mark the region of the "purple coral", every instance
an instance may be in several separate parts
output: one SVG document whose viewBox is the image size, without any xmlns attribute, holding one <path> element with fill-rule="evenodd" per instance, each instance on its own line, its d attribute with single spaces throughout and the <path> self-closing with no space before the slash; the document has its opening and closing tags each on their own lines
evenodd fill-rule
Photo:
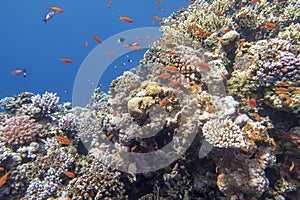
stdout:
<svg viewBox="0 0 300 200">
<path fill-rule="evenodd" d="M 0 141 L 7 143 L 5 144 L 14 145 L 20 145 L 33 141 L 35 136 L 38 132 L 39 131 L 39 127 L 35 124 L 35 120 L 33 119 L 29 119 L 29 117 L 25 116 L 16 116 L 8 119 L 4 121 L 4 123 L 0 125 Z"/>
</svg>

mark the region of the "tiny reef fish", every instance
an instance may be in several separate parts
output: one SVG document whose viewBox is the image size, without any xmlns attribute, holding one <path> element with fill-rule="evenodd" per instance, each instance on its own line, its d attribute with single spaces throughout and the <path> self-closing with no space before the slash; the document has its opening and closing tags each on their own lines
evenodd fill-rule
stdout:
<svg viewBox="0 0 300 200">
<path fill-rule="evenodd" d="M 133 20 L 131 18 L 124 16 L 120 16 L 119 19 L 126 22 L 131 23 L 133 23 Z"/>
<path fill-rule="evenodd" d="M 291 172 L 294 168 L 295 165 L 293 161 L 292 162 L 292 163 L 290 167 L 289 168 L 289 172 Z"/>
<path fill-rule="evenodd" d="M 98 37 L 94 35 L 90 36 L 94 39 L 100 44 L 102 43 L 102 40 Z"/>
<path fill-rule="evenodd" d="M 108 0 L 107 5 L 108 8 L 112 7 L 111 6 L 111 0 Z"/>
<path fill-rule="evenodd" d="M 3 171 L 4 169 L 4 167 L 0 167 L 0 171 Z"/>
<path fill-rule="evenodd" d="M 110 51 L 106 53 L 109 55 L 115 55 L 115 52 L 114 51 Z"/>
<path fill-rule="evenodd" d="M 135 145 L 131 147 L 130 150 L 132 152 L 136 150 L 138 146 L 136 145 Z"/>
<path fill-rule="evenodd" d="M 170 102 L 166 99 L 164 99 L 160 102 L 160 106 L 164 106 L 168 103 Z"/>
<path fill-rule="evenodd" d="M 178 72 L 180 70 L 176 67 L 171 65 L 170 66 L 164 67 L 163 70 L 175 72 Z"/>
<path fill-rule="evenodd" d="M 84 45 L 86 48 L 89 44 L 87 40 L 84 44 Z"/>
<path fill-rule="evenodd" d="M 145 41 L 149 40 L 151 36 L 147 35 L 149 36 L 145 36 L 144 41 Z"/>
<path fill-rule="evenodd" d="M 0 187 L 4 186 L 3 185 L 6 181 L 8 177 L 9 173 L 10 172 L 6 172 L 0 179 Z"/>
<path fill-rule="evenodd" d="M 70 59 L 66 58 L 60 58 L 60 60 L 66 63 L 71 64 L 74 62 Z"/>
<path fill-rule="evenodd" d="M 168 73 L 163 73 L 159 75 L 158 74 L 158 78 L 165 78 L 170 76 L 172 74 Z"/>
<path fill-rule="evenodd" d="M 60 7 L 54 6 L 53 7 L 49 7 L 48 9 L 56 12 L 62 13 L 63 11 Z"/>
<path fill-rule="evenodd" d="M 246 102 L 249 106 L 254 107 L 258 106 L 257 105 L 256 100 L 254 99 L 247 99 Z"/>
<path fill-rule="evenodd" d="M 125 41 L 125 38 L 121 38 L 123 37 L 119 38 L 118 39 L 118 43 L 121 43 Z"/>
<path fill-rule="evenodd" d="M 18 75 L 23 73 L 23 77 L 25 78 L 27 74 L 26 72 L 27 72 L 25 68 L 24 69 L 20 69 L 14 70 L 10 73 L 13 75 Z"/>
<path fill-rule="evenodd" d="M 70 171 L 67 171 L 63 173 L 66 175 L 70 178 L 74 178 L 75 177 L 75 173 L 74 173 Z"/>
<path fill-rule="evenodd" d="M 141 46 L 139 45 L 133 45 L 129 48 L 131 48 L 131 50 L 140 50 L 141 48 Z"/>
<path fill-rule="evenodd" d="M 45 16 L 43 20 L 46 24 L 48 20 L 49 20 L 54 16 L 55 12 L 51 11 L 49 12 L 45 15 Z"/>
<path fill-rule="evenodd" d="M 181 82 L 177 80 L 173 80 L 168 84 L 171 86 L 175 86 L 179 84 Z"/>
<path fill-rule="evenodd" d="M 198 67 L 199 67 L 204 71 L 210 71 L 211 67 L 210 69 L 209 63 L 208 65 L 206 62 L 198 62 L 194 65 Z"/>
<path fill-rule="evenodd" d="M 265 24 L 265 28 L 273 30 L 274 29 L 276 29 L 276 25 L 273 23 L 269 23 L 269 22 Z"/>
<path fill-rule="evenodd" d="M 55 135 L 55 138 L 61 142 L 63 144 L 67 144 L 71 143 L 71 140 L 63 136 L 61 136 Z"/>
</svg>

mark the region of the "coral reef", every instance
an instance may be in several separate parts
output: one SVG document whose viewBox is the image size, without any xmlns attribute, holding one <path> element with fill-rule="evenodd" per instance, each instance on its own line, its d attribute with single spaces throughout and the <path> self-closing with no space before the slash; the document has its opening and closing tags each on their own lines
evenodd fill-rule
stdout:
<svg viewBox="0 0 300 200">
<path fill-rule="evenodd" d="M 207 141 L 213 144 L 214 146 L 219 147 L 227 148 L 230 147 L 242 148 L 243 147 L 245 148 L 250 145 L 246 143 L 248 142 L 247 141 L 243 135 L 243 134 L 238 126 L 233 123 L 230 119 L 226 119 L 222 120 L 218 119 L 213 119 L 204 124 L 202 128 L 202 132 Z"/>
<path fill-rule="evenodd" d="M 29 117 L 27 116 L 15 116 L 5 120 L 0 126 L 0 140 L 5 143 L 13 146 L 22 145 L 26 143 L 28 143 L 34 140 L 39 131 L 39 126 L 36 124 L 34 119 L 29 119 Z"/>
<path fill-rule="evenodd" d="M 70 103 L 59 104 L 59 98 L 56 93 L 34 94 L 27 92 L 0 100 L 0 106 L 6 113 L 0 113 L 0 157 L 1 177 L 8 177 L 0 187 L 0 198 L 15 199 L 226 199 L 296 199 L 300 176 L 299 145 L 300 78 L 299 74 L 300 58 L 299 35 L 300 3 L 296 0 L 287 1 L 203 0 L 191 1 L 189 8 L 183 8 L 164 19 L 161 28 L 162 35 L 147 51 L 138 68 L 126 72 L 111 83 L 108 95 L 97 87 L 86 108 L 76 107 L 72 109 Z M 149 161 L 144 157 L 134 161 L 135 156 L 146 155 L 158 152 L 159 157 L 151 160 L 157 167 L 144 172 Z"/>
<path fill-rule="evenodd" d="M 299 51 L 299 45 L 292 45 L 288 40 L 273 39 L 268 40 L 262 40 L 258 41 L 253 44 L 249 43 L 242 45 L 237 54 L 237 59 L 241 58 L 247 58 L 246 64 L 242 64 L 243 61 L 238 61 L 234 67 L 236 70 L 232 73 L 232 77 L 227 81 L 229 94 L 236 96 L 245 102 L 245 99 L 250 97 L 254 98 L 259 102 L 264 103 L 275 109 L 299 114 L 300 105 L 299 84 L 300 77 L 298 72 L 300 64 Z"/>
<path fill-rule="evenodd" d="M 28 110 L 30 113 L 35 115 L 40 114 L 48 116 L 57 111 L 58 111 L 58 106 L 59 98 L 56 93 L 53 93 L 45 92 L 42 96 L 39 94 L 36 95 L 31 97 L 31 102 L 32 102 L 28 109 Z"/>
<path fill-rule="evenodd" d="M 218 155 L 216 161 L 218 168 L 219 174 L 217 179 L 217 183 L 220 189 L 228 198 L 233 199 L 258 199 L 262 194 L 268 188 L 269 182 L 264 172 L 265 168 L 274 163 L 274 158 L 271 153 L 271 148 L 259 148 L 254 157 L 251 157 L 240 152 L 233 152 L 234 158 L 231 154 L 223 155 L 223 158 L 230 157 L 230 162 L 222 161 Z"/>
</svg>

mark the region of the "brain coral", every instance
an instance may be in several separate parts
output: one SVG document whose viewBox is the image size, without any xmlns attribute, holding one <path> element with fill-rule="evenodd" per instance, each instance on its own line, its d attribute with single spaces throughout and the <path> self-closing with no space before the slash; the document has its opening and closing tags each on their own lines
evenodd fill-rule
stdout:
<svg viewBox="0 0 300 200">
<path fill-rule="evenodd" d="M 38 133 L 39 129 L 38 125 L 34 124 L 35 120 L 31 119 L 28 118 L 30 117 L 24 116 L 16 116 L 8 119 L 4 121 L 4 123 L 0 125 L 0 140 L 5 143 L 11 145 L 20 145 L 33 141 L 36 134 Z"/>
</svg>

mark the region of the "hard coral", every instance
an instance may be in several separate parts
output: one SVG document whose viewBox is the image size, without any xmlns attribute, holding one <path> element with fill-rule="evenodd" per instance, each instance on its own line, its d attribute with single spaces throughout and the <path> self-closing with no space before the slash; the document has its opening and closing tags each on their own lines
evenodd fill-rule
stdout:
<svg viewBox="0 0 300 200">
<path fill-rule="evenodd" d="M 29 110 L 32 114 L 41 114 L 47 116 L 57 111 L 58 109 L 58 107 L 59 97 L 55 96 L 58 94 L 54 93 L 45 92 L 42 96 L 39 94 L 36 95 L 31 97 L 32 104 L 30 105 Z"/>
<path fill-rule="evenodd" d="M 120 181 L 120 177 L 121 173 L 117 171 L 108 168 L 100 162 L 94 159 L 93 165 L 88 168 L 86 173 L 82 174 L 80 177 L 72 179 L 69 183 L 67 188 L 68 196 L 72 196 L 74 198 L 79 200 L 90 199 L 111 199 L 115 200 L 120 199 L 126 199 L 125 191 L 123 183 Z"/>
<path fill-rule="evenodd" d="M 274 39 L 268 40 L 260 40 L 253 44 L 248 45 L 239 49 L 237 55 L 237 64 L 234 66 L 235 70 L 232 74 L 232 76 L 227 83 L 229 94 L 236 96 L 245 101 L 247 97 L 251 96 L 260 99 L 255 99 L 265 103 L 273 108 L 297 114 L 300 110 L 300 83 L 299 85 L 300 77 L 299 75 L 300 61 L 299 55 L 300 49 L 299 45 L 292 45 L 288 40 Z M 248 57 L 247 66 L 241 68 L 239 58 L 243 58 Z"/>
<path fill-rule="evenodd" d="M 230 147 L 234 147 L 239 148 L 248 146 L 247 141 L 245 137 L 239 127 L 233 123 L 230 119 L 223 119 L 225 120 L 217 119 L 213 119 L 204 124 L 204 125 L 202 129 L 203 134 L 207 141 L 217 147 L 226 148 Z"/>
<path fill-rule="evenodd" d="M 39 126 L 35 124 L 35 120 L 31 119 L 27 116 L 16 116 L 8 119 L 4 121 L 4 123 L 0 125 L 0 140 L 10 145 L 22 145 L 29 142 L 33 141 L 36 135 L 38 134 L 39 130 Z"/>
</svg>

